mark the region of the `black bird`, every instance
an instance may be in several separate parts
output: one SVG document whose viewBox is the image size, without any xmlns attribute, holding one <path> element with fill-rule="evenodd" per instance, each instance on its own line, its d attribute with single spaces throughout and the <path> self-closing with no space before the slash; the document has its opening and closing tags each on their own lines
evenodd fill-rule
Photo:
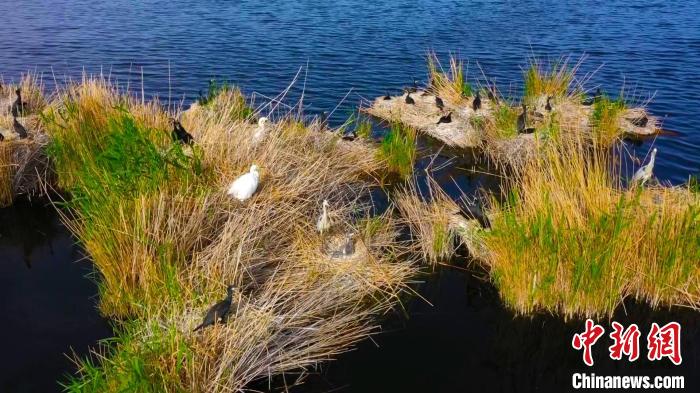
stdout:
<svg viewBox="0 0 700 393">
<path fill-rule="evenodd" d="M 550 101 L 552 97 L 548 95 L 546 103 L 545 108 L 546 111 L 551 112 L 552 108 Z"/>
<path fill-rule="evenodd" d="M 175 119 L 171 119 L 173 126 L 173 130 L 171 134 L 173 140 L 179 142 L 186 144 L 191 145 L 193 144 L 194 140 L 193 136 L 185 130 L 185 129 L 179 121 Z"/>
<path fill-rule="evenodd" d="M 410 97 L 411 92 L 409 91 L 406 96 L 405 101 L 406 104 L 414 105 L 415 103 L 414 99 Z"/>
<path fill-rule="evenodd" d="M 218 323 L 227 321 L 232 303 L 234 288 L 233 284 L 227 287 L 227 297 L 213 305 L 207 312 L 202 323 L 192 331 L 197 331 L 201 329 Z"/>
<path fill-rule="evenodd" d="M 582 104 L 586 106 L 590 106 L 592 105 L 599 100 L 602 95 L 602 92 L 600 88 L 597 88 L 597 89 L 595 93 L 592 97 L 587 97 L 587 98 L 583 100 Z"/>
<path fill-rule="evenodd" d="M 648 117 L 645 115 L 642 116 L 637 118 L 635 118 L 630 120 L 630 121 L 634 126 L 639 127 L 646 127 L 648 123 Z"/>
<path fill-rule="evenodd" d="M 524 133 L 526 128 L 527 122 L 527 108 L 525 104 L 522 104 L 522 113 L 518 116 L 517 121 L 517 132 L 520 133 Z"/>
<path fill-rule="evenodd" d="M 352 131 L 347 132 L 343 135 L 341 139 L 347 141 L 353 141 L 357 138 L 357 134 L 356 130 L 352 130 Z"/>
<path fill-rule="evenodd" d="M 451 123 L 452 121 L 452 117 L 451 119 L 452 112 L 450 112 L 445 115 L 441 116 L 437 123 L 435 124 L 442 124 Z"/>
<path fill-rule="evenodd" d="M 413 93 L 417 92 L 418 88 L 418 83 L 416 79 L 414 77 L 413 80 L 413 86 L 408 88 L 408 92 L 411 93 Z"/>
<path fill-rule="evenodd" d="M 490 229 L 491 225 L 490 221 L 484 212 L 482 206 L 473 205 L 469 205 L 462 200 L 461 199 L 458 203 L 460 210 L 458 214 L 469 220 L 476 219 L 482 228 L 486 229 Z"/>
<path fill-rule="evenodd" d="M 21 92 L 21 88 L 17 88 L 15 92 L 17 97 L 15 101 L 13 103 L 11 107 L 11 113 L 13 117 L 22 117 L 24 113 L 27 109 L 27 103 L 22 100 Z"/>
<path fill-rule="evenodd" d="M 328 126 L 328 120 L 329 114 L 327 111 L 323 111 L 320 116 L 319 121 L 319 125 L 321 130 L 323 130 L 327 128 Z"/>
<path fill-rule="evenodd" d="M 442 99 L 440 97 L 436 96 L 435 97 L 435 103 L 438 109 L 443 110 L 444 108 L 444 103 Z"/>
<path fill-rule="evenodd" d="M 481 107 L 482 104 L 481 99 L 480 93 L 478 90 L 472 104 L 472 108 L 474 111 L 478 111 Z"/>
<path fill-rule="evenodd" d="M 392 97 L 391 96 L 388 91 L 387 91 L 384 97 L 383 96 L 383 100 L 391 100 Z"/>
<path fill-rule="evenodd" d="M 20 123 L 18 121 L 16 117 L 13 117 L 13 126 L 14 132 L 18 134 L 20 138 L 20 139 L 24 139 L 28 137 L 28 133 L 25 127 Z"/>
</svg>

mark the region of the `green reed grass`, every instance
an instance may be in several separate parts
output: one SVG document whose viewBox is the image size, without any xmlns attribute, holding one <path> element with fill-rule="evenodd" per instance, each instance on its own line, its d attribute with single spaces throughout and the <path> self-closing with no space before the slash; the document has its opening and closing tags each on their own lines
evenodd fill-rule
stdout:
<svg viewBox="0 0 700 393">
<path fill-rule="evenodd" d="M 620 128 L 619 121 L 620 117 L 627 107 L 623 96 L 621 93 L 617 99 L 612 99 L 604 94 L 594 101 L 590 120 L 594 134 L 602 143 L 609 143 L 615 139 L 620 135 Z"/>
<path fill-rule="evenodd" d="M 413 166 L 416 156 L 416 131 L 410 127 L 400 124 L 402 123 L 394 122 L 382 141 L 378 153 L 380 158 L 386 161 L 388 169 L 404 178 L 409 177 L 413 171 Z"/>
</svg>

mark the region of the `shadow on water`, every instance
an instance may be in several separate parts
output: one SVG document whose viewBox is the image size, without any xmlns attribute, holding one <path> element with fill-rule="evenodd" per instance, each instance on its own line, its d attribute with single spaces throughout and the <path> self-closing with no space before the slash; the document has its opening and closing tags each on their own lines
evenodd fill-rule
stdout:
<svg viewBox="0 0 700 393">
<path fill-rule="evenodd" d="M 0 312 L 3 321 L 0 326 L 4 355 L 0 359 L 0 391 L 17 393 L 28 392 L 47 392 L 61 391 L 57 383 L 65 374 L 74 372 L 75 367 L 67 355 L 74 351 L 81 356 L 87 354 L 89 347 L 94 346 L 97 340 L 112 336 L 109 324 L 99 316 L 96 307 L 97 285 L 87 277 L 92 271 L 91 262 L 82 259 L 80 250 L 52 207 L 44 202 L 18 200 L 12 207 L 0 209 Z"/>
<path fill-rule="evenodd" d="M 674 309 L 653 311 L 648 306 L 629 301 L 616 314 L 612 320 L 627 326 L 636 322 L 642 333 L 640 340 L 640 359 L 633 363 L 610 360 L 608 354 L 610 324 L 608 320 L 598 321 L 607 331 L 594 347 L 595 366 L 589 368 L 583 365 L 581 352 L 571 349 L 572 335 L 583 331 L 584 322 L 580 320 L 564 321 L 557 316 L 541 315 L 520 318 L 504 307 L 495 288 L 479 277 L 485 273 L 452 268 L 442 268 L 425 278 L 418 290 L 427 301 L 415 298 L 405 302 L 406 313 L 392 315 L 384 322 L 381 334 L 361 343 L 356 350 L 342 355 L 335 361 L 325 364 L 320 371 L 311 374 L 304 385 L 289 390 L 296 393 L 341 392 L 559 392 L 570 391 L 572 374 L 579 372 L 594 373 L 598 375 L 684 375 L 686 391 L 696 391 L 700 385 L 700 347 L 694 344 L 700 337 L 700 317 L 696 311 Z M 669 360 L 651 362 L 646 359 L 646 336 L 653 321 L 662 325 L 671 321 L 681 322 L 683 363 L 679 366 L 672 365 Z M 282 381 L 274 381 L 273 386 L 283 386 Z"/>
</svg>

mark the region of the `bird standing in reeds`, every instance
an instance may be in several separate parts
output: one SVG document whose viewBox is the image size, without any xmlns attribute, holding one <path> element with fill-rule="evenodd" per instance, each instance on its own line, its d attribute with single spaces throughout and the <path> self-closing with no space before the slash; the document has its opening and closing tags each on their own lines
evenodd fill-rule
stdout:
<svg viewBox="0 0 700 393">
<path fill-rule="evenodd" d="M 22 100 L 21 88 L 17 88 L 15 92 L 17 97 L 11 106 L 11 113 L 13 117 L 22 117 L 27 110 L 28 104 Z"/>
<path fill-rule="evenodd" d="M 178 120 L 174 119 L 170 119 L 173 125 L 173 129 L 171 133 L 171 136 L 174 141 L 186 144 L 187 145 L 192 145 L 194 141 L 193 137 L 182 125 Z"/>
<path fill-rule="evenodd" d="M 207 312 L 202 323 L 192 331 L 197 331 L 203 328 L 217 324 L 218 323 L 225 323 L 230 315 L 230 310 L 233 302 L 234 286 L 230 284 L 227 288 L 227 297 L 213 305 Z"/>
<path fill-rule="evenodd" d="M 439 110 L 443 110 L 444 108 L 444 103 L 442 99 L 438 96 L 435 96 L 435 102 L 436 106 Z"/>
<path fill-rule="evenodd" d="M 242 202 L 252 197 L 252 195 L 256 192 L 259 182 L 259 174 L 257 165 L 253 164 L 250 168 L 249 172 L 242 175 L 233 181 L 229 187 L 227 193 L 228 195 L 233 197 Z"/>
<path fill-rule="evenodd" d="M 410 96 L 411 92 L 409 91 L 406 96 L 405 101 L 405 103 L 410 105 L 414 105 L 415 103 L 414 99 L 411 97 Z"/>
<path fill-rule="evenodd" d="M 548 96 L 546 102 L 545 109 L 547 112 L 551 112 L 552 109 L 551 102 L 550 102 L 552 98 L 551 96 Z"/>
<path fill-rule="evenodd" d="M 657 148 L 654 148 L 651 153 L 651 156 L 648 164 L 641 167 L 636 171 L 631 180 L 632 184 L 638 184 L 642 186 L 653 177 L 653 170 L 655 162 L 655 158 L 657 153 Z"/>
<path fill-rule="evenodd" d="M 322 234 L 326 233 L 331 228 L 332 224 L 331 220 L 328 213 L 329 201 L 324 199 L 322 203 L 322 212 L 317 221 L 316 228 L 319 233 Z"/>
<path fill-rule="evenodd" d="M 268 121 L 269 121 L 267 117 L 261 117 L 258 121 L 258 126 L 253 134 L 252 139 L 253 145 L 257 146 L 261 142 L 265 139 L 269 131 L 267 125 Z"/>
<path fill-rule="evenodd" d="M 523 102 L 522 107 L 522 113 L 518 116 L 516 125 L 517 127 L 517 132 L 519 133 L 523 133 L 526 131 L 527 119 L 527 107 Z"/>
<path fill-rule="evenodd" d="M 444 124 L 451 123 L 452 121 L 452 112 L 450 111 L 445 115 L 441 116 L 436 124 Z"/>
<path fill-rule="evenodd" d="M 472 104 L 472 108 L 475 112 L 479 110 L 480 109 L 482 105 L 480 93 L 478 90 Z"/>
<path fill-rule="evenodd" d="M 17 119 L 18 118 L 13 116 L 13 129 L 15 133 L 17 133 L 20 139 L 24 139 L 28 137 L 28 133 L 26 129 Z"/>
</svg>

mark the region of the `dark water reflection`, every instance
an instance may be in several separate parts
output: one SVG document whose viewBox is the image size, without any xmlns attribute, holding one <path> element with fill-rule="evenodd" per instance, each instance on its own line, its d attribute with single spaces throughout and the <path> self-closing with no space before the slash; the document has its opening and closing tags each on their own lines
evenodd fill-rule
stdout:
<svg viewBox="0 0 700 393">
<path fill-rule="evenodd" d="M 62 226 L 54 209 L 39 202 L 30 203 L 20 200 L 12 208 L 0 209 L 0 314 L 2 318 L 0 332 L 3 354 L 0 358 L 0 392 L 53 392 L 59 390 L 56 382 L 75 368 L 67 355 L 74 351 L 83 355 L 100 339 L 112 336 L 108 322 L 99 317 L 96 308 L 96 287 L 93 281 L 84 277 L 92 272 L 91 262 L 84 260 L 80 261 L 81 254 L 67 230 Z"/>
</svg>

